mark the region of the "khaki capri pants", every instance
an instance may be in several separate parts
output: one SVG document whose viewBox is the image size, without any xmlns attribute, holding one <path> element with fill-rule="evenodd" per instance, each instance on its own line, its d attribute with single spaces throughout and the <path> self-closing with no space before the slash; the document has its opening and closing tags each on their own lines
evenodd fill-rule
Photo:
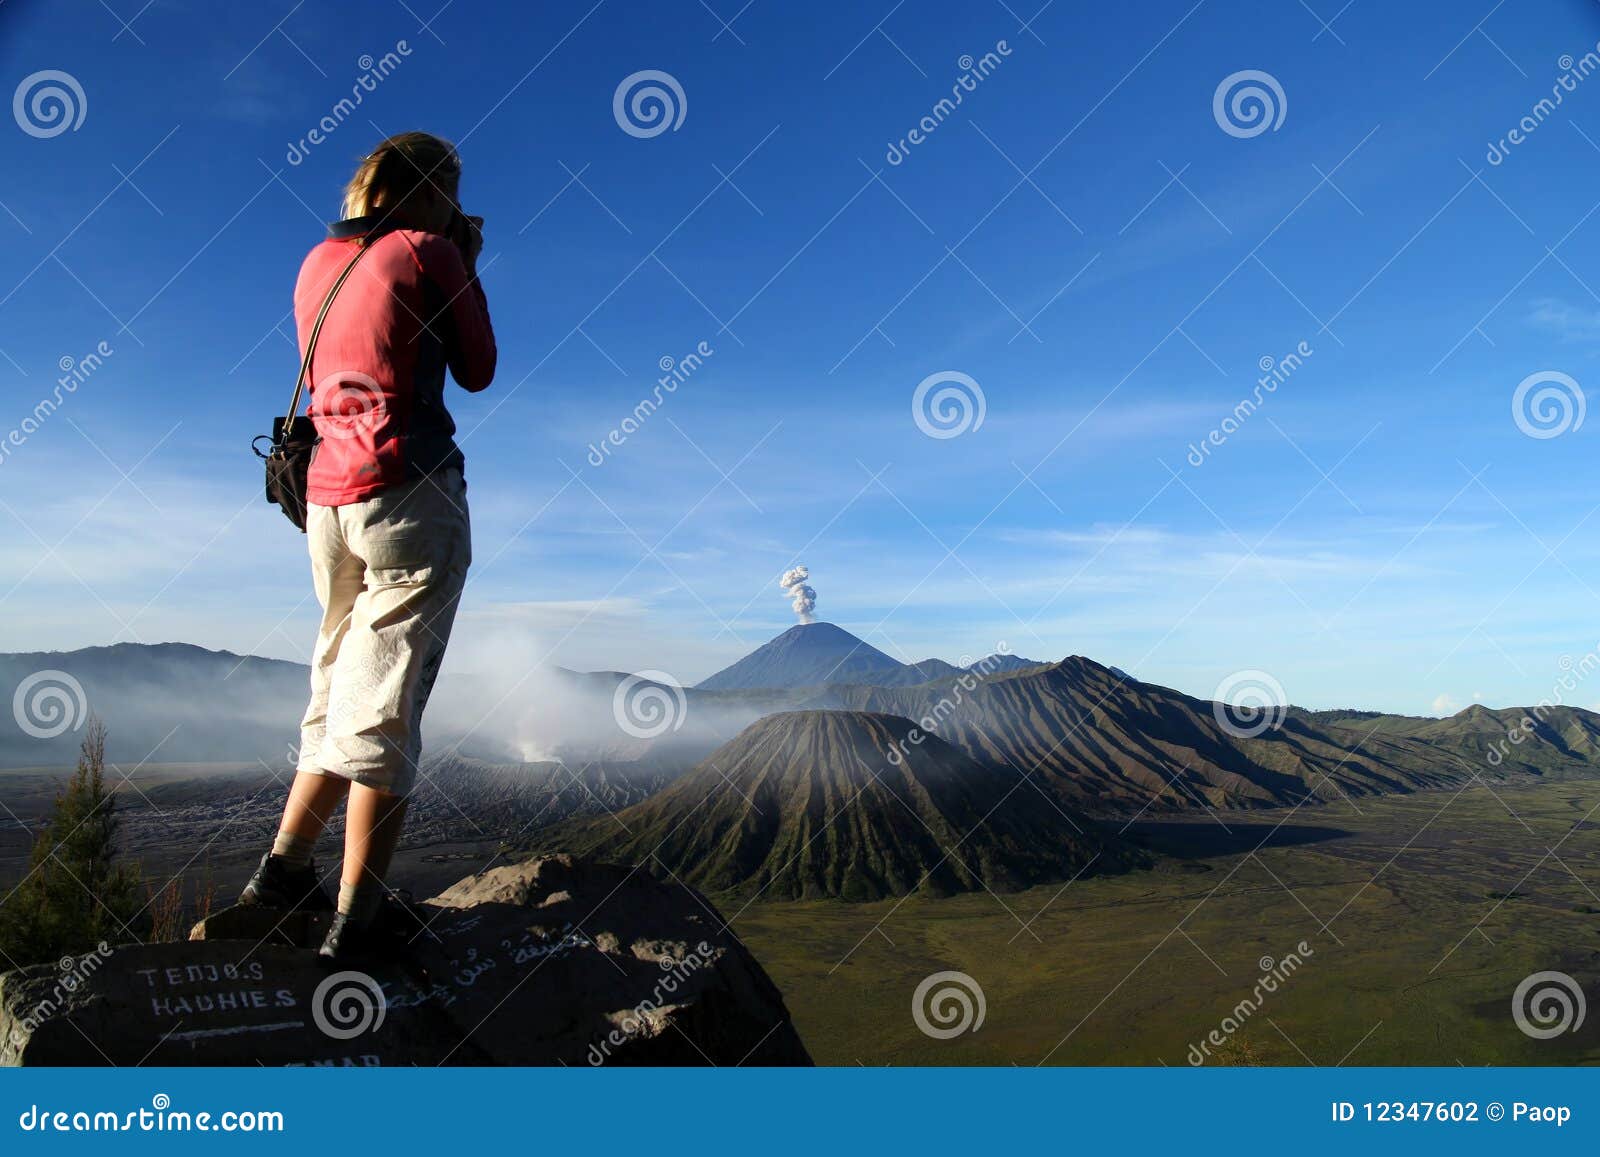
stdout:
<svg viewBox="0 0 1600 1157">
<path fill-rule="evenodd" d="M 462 472 L 452 468 L 384 491 L 365 501 L 334 507 L 308 505 L 307 533 L 315 592 L 324 612 L 311 665 L 311 698 L 302 723 L 297 771 L 338 776 L 389 794 L 406 796 L 415 782 L 421 746 L 420 721 L 443 658 L 471 558 L 470 525 Z"/>
</svg>

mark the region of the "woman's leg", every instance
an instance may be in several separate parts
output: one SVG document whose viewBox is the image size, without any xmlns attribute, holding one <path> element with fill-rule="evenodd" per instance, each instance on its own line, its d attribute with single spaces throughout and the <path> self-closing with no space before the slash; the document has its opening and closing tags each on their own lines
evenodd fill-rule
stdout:
<svg viewBox="0 0 1600 1157">
<path fill-rule="evenodd" d="M 329 901 L 312 861 L 313 850 L 332 813 L 347 794 L 350 782 L 335 776 L 299 771 L 293 781 L 274 843 L 241 893 L 240 903 L 279 909 L 327 909 Z"/>
<path fill-rule="evenodd" d="M 338 509 L 313 505 L 308 508 L 307 532 L 314 591 L 324 611 L 311 662 L 310 699 L 301 723 L 301 741 L 294 777 L 274 844 L 241 894 L 241 902 L 272 907 L 326 907 L 328 900 L 311 866 L 314 848 L 330 817 L 348 791 L 349 780 L 322 773 L 321 746 L 330 725 L 329 708 L 332 673 L 348 631 L 353 608 L 363 588 L 363 564 L 351 556 L 343 536 Z"/>
<path fill-rule="evenodd" d="M 346 842 L 339 908 L 347 919 L 334 926 L 323 954 L 339 957 L 350 944 L 349 931 L 369 925 L 385 893 L 384 880 L 401 833 L 408 794 L 419 772 L 421 718 L 444 654 L 470 560 L 470 530 L 460 472 L 447 471 L 404 489 L 346 509 L 350 549 L 364 560 L 364 586 L 351 611 L 348 632 L 333 674 L 323 749 L 325 766 L 352 781 L 346 812 Z"/>
<path fill-rule="evenodd" d="M 324 743 L 330 731 L 338 731 L 343 721 L 338 715 L 349 707 L 336 708 L 331 705 L 334 675 L 349 636 L 356 604 L 365 587 L 365 563 L 351 553 L 340 518 L 340 508 L 308 506 L 307 534 L 314 590 L 323 613 L 311 660 L 310 699 L 302 720 L 296 779 L 285 818 L 287 824 L 298 794 L 301 801 L 324 803 L 324 793 L 343 795 L 348 781 L 337 781 L 337 786 L 323 787 L 302 780 L 335 779 L 318 773 L 339 769 L 325 762 Z M 324 824 L 333 807 L 314 806 L 296 816 L 297 827 L 314 839 L 322 832 L 317 817 Z"/>
<path fill-rule="evenodd" d="M 345 799 L 351 785 L 349 781 L 337 776 L 301 771 L 296 773 L 284 811 L 273 853 L 294 859 L 294 848 L 282 846 L 297 841 L 303 845 L 308 859 L 311 847 L 321 835 L 334 811 Z"/>
<path fill-rule="evenodd" d="M 345 845 L 338 910 L 360 922 L 366 922 L 376 913 L 385 889 L 384 882 L 403 828 L 407 799 L 353 783 L 350 787 L 346 818 Z"/>
</svg>

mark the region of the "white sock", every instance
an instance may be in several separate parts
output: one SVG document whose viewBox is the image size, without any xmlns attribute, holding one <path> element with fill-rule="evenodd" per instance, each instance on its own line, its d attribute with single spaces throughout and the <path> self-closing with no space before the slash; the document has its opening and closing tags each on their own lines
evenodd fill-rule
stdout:
<svg viewBox="0 0 1600 1157">
<path fill-rule="evenodd" d="M 337 911 L 363 924 L 370 922 L 377 912 L 383 896 L 382 885 L 375 880 L 354 885 L 341 882 L 337 905 Z"/>
<path fill-rule="evenodd" d="M 272 850 L 272 854 L 292 867 L 301 868 L 310 867 L 315 840 L 301 835 L 280 830 L 277 835 Z"/>
</svg>

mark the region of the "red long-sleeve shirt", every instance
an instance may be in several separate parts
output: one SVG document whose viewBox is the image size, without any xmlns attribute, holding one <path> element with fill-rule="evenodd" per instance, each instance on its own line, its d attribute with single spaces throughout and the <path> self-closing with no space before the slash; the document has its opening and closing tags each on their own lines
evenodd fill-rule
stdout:
<svg viewBox="0 0 1600 1157">
<path fill-rule="evenodd" d="M 295 290 L 294 307 L 302 356 L 326 294 L 362 243 L 369 247 L 336 295 L 321 330 L 307 378 L 310 400 L 308 408 L 320 438 L 309 467 L 308 499 L 318 505 L 339 506 L 363 500 L 384 489 L 464 461 L 444 398 L 445 368 L 464 389 L 475 392 L 486 388 L 494 376 L 497 352 L 485 296 L 476 278 L 469 275 L 458 247 L 446 237 L 414 230 L 385 228 L 372 218 L 357 218 L 330 225 L 329 238 L 313 248 L 303 263 Z"/>
</svg>

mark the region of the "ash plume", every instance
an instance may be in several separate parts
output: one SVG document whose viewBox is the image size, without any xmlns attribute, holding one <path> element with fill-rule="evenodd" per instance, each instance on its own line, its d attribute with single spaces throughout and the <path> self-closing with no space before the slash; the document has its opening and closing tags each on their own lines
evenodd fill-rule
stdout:
<svg viewBox="0 0 1600 1157">
<path fill-rule="evenodd" d="M 784 573 L 779 582 L 780 587 L 790 599 L 793 610 L 802 624 L 809 624 L 815 621 L 813 612 L 816 604 L 816 592 L 806 581 L 809 577 L 809 569 L 804 565 L 797 565 Z"/>
</svg>

